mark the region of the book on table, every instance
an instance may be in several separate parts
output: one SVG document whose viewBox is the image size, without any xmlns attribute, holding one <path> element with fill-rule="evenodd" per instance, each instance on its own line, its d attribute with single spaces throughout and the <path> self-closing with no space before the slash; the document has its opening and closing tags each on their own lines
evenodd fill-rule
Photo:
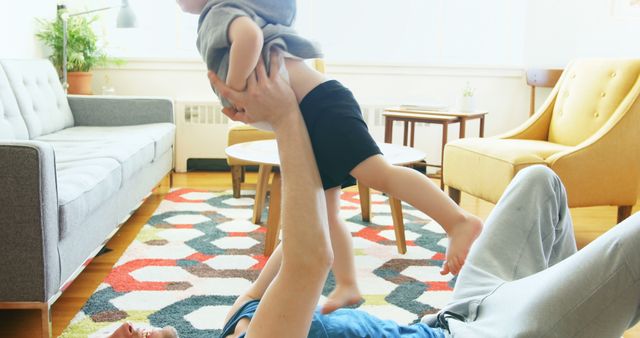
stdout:
<svg viewBox="0 0 640 338">
<path fill-rule="evenodd" d="M 449 106 L 443 104 L 431 103 L 410 103 L 408 104 L 402 104 L 400 105 L 400 109 L 412 110 L 430 112 L 440 112 L 449 110 Z"/>
</svg>

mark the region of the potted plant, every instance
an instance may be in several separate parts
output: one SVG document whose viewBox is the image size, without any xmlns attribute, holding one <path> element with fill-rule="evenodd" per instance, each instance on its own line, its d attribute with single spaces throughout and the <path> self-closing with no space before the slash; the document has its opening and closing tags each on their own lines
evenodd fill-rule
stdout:
<svg viewBox="0 0 640 338">
<path fill-rule="evenodd" d="M 68 92 L 72 94 L 92 94 L 91 86 L 93 74 L 92 71 L 95 67 L 103 66 L 114 63 L 120 63 L 121 61 L 109 58 L 102 48 L 97 43 L 97 37 L 91 26 L 97 19 L 97 17 L 86 18 L 79 16 L 73 16 L 68 18 L 67 23 L 67 50 Z M 61 17 L 61 11 L 59 11 L 55 20 L 38 20 L 41 26 L 41 31 L 36 34 L 37 38 L 52 50 L 52 54 L 50 58 L 57 70 L 62 74 L 63 54 L 63 23 Z"/>
<path fill-rule="evenodd" d="M 471 87 L 470 83 L 468 81 L 464 89 L 463 87 L 462 95 L 459 101 L 458 107 L 461 112 L 470 112 L 474 111 L 475 107 L 475 102 L 474 98 L 475 88 Z"/>
</svg>

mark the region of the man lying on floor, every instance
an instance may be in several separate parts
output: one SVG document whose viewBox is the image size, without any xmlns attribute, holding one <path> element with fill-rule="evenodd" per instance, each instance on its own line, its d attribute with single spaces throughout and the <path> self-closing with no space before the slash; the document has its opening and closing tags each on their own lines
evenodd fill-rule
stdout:
<svg viewBox="0 0 640 338">
<path fill-rule="evenodd" d="M 640 306 L 640 214 L 635 214 L 577 252 L 564 188 L 558 177 L 546 167 L 536 166 L 522 170 L 513 180 L 487 220 L 485 228 L 473 247 L 455 285 L 452 302 L 436 315 L 409 326 L 378 318 L 357 309 L 340 309 L 328 315 L 321 315 L 317 310 L 317 303 L 333 259 L 327 222 L 325 200 L 308 135 L 293 93 L 288 85 L 275 75 L 268 76 L 260 63 L 245 92 L 233 91 L 211 73 L 211 84 L 244 111 L 224 111 L 230 118 L 244 122 L 267 121 L 274 127 L 279 147 L 283 185 L 283 219 L 282 264 L 278 266 L 268 263 L 250 289 L 236 301 L 227 317 L 222 337 L 523 337 L 620 337 L 625 330 L 637 323 Z M 272 74 L 277 74 L 278 61 L 274 60 Z M 113 333 L 112 337 L 139 337 Z"/>
</svg>

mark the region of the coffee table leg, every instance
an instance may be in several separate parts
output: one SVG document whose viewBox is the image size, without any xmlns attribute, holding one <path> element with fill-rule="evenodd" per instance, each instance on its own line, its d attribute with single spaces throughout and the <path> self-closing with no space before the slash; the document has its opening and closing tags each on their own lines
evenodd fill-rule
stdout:
<svg viewBox="0 0 640 338">
<path fill-rule="evenodd" d="M 403 215 L 401 201 L 393 197 L 389 197 L 389 201 L 393 222 L 395 234 L 397 249 L 400 254 L 405 254 L 407 250 L 406 248 L 405 231 L 403 219 Z"/>
<path fill-rule="evenodd" d="M 259 171 L 257 181 L 253 212 L 252 222 L 255 224 L 259 224 L 261 220 L 261 215 L 265 205 L 265 201 L 267 189 L 268 189 L 269 177 L 272 170 L 272 166 L 270 165 L 261 164 L 259 167 Z"/>
<path fill-rule="evenodd" d="M 369 188 L 365 186 L 358 181 L 357 186 L 358 186 L 359 196 L 361 208 L 362 219 L 365 223 L 370 221 L 370 192 Z"/>
<path fill-rule="evenodd" d="M 270 256 L 277 244 L 280 229 L 281 209 L 281 182 L 280 173 L 274 173 L 272 184 L 271 195 L 267 224 L 267 229 L 264 252 L 265 256 Z"/>
<path fill-rule="evenodd" d="M 444 152 L 445 146 L 448 141 L 448 123 L 443 123 L 442 126 L 443 127 L 442 134 L 441 154 L 440 173 L 440 189 L 444 191 L 444 182 L 443 178 L 444 172 Z"/>
</svg>

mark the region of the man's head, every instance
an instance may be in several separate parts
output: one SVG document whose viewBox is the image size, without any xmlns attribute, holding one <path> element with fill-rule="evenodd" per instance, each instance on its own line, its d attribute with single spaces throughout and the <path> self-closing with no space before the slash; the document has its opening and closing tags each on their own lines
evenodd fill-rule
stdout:
<svg viewBox="0 0 640 338">
<path fill-rule="evenodd" d="M 176 0 L 177 4 L 181 7 L 182 11 L 189 13 L 195 14 L 199 14 L 203 11 L 202 10 L 208 1 L 209 0 Z"/>
</svg>

